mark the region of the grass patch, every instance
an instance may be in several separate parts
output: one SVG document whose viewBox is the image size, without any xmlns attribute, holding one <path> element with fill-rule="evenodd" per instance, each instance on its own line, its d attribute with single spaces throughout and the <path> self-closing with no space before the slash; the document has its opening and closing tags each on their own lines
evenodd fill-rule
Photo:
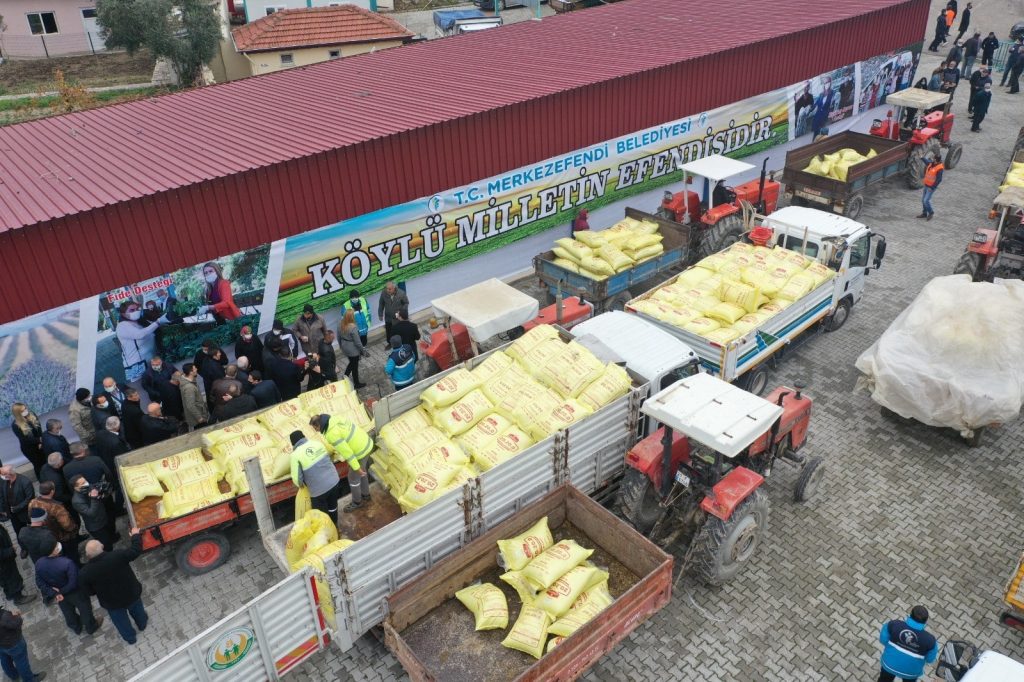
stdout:
<svg viewBox="0 0 1024 682">
<path fill-rule="evenodd" d="M 0 67 L 0 95 L 29 94 L 54 90 L 54 71 L 60 69 L 68 79 L 84 87 L 101 87 L 151 82 L 155 59 L 146 51 L 139 51 L 134 56 L 122 52 L 48 59 L 7 60 Z"/>
<path fill-rule="evenodd" d="M 61 109 L 62 101 L 59 95 L 44 95 L 4 100 L 0 100 L 0 126 L 8 125 L 65 113 Z M 94 93 L 90 93 L 91 100 L 87 106 L 81 107 L 82 110 L 107 105 L 132 101 L 170 92 L 173 88 L 163 87 L 148 87 L 139 89 L 113 90 Z"/>
</svg>

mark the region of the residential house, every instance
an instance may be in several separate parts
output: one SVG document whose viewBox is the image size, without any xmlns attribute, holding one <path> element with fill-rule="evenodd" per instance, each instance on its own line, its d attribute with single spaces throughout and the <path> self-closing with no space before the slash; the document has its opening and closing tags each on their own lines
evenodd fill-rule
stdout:
<svg viewBox="0 0 1024 682">
<path fill-rule="evenodd" d="M 315 7 L 337 6 L 341 4 L 352 4 L 373 11 L 380 9 L 385 9 L 389 10 L 394 8 L 394 0 L 244 0 L 244 14 L 247 22 L 251 22 L 283 9 L 297 9 Z M 232 0 L 236 6 L 243 5 L 243 0 Z"/>
<path fill-rule="evenodd" d="M 0 32 L 0 56 L 13 59 L 63 56 L 92 53 L 102 51 L 104 46 L 96 19 L 95 0 L 3 0 L 0 4 L 0 11 L 6 30 Z"/>
<path fill-rule="evenodd" d="M 412 41 L 415 36 L 395 20 L 350 4 L 340 6 L 300 9 L 284 9 L 233 30 L 232 35 L 236 50 L 250 61 L 252 75 L 256 75 L 379 50 L 398 46 Z"/>
</svg>

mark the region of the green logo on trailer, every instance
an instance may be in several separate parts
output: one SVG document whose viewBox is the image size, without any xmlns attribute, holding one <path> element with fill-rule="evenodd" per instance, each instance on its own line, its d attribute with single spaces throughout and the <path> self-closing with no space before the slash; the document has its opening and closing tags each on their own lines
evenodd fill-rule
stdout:
<svg viewBox="0 0 1024 682">
<path fill-rule="evenodd" d="M 229 669 L 244 659 L 252 647 L 255 639 L 255 634 L 252 629 L 245 627 L 238 627 L 229 631 L 217 639 L 210 648 L 207 655 L 207 662 L 210 670 L 219 671 Z"/>
</svg>

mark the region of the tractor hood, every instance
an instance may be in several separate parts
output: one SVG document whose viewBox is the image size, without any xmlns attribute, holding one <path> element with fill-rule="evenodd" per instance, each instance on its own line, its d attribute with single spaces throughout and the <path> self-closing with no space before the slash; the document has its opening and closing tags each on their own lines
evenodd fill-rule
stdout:
<svg viewBox="0 0 1024 682">
<path fill-rule="evenodd" d="M 731 458 L 743 452 L 750 444 L 770 430 L 783 411 L 781 407 L 710 375 L 702 373 L 683 379 L 647 399 L 641 407 L 641 411 L 667 426 L 706 446 Z"/>
</svg>

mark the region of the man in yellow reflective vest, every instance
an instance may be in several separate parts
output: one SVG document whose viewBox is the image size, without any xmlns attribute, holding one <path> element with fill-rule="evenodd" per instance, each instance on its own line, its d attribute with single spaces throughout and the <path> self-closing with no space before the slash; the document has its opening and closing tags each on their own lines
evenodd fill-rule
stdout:
<svg viewBox="0 0 1024 682">
<path fill-rule="evenodd" d="M 290 433 L 290 440 L 293 448 L 290 461 L 291 478 L 296 487 L 308 486 L 311 502 L 311 506 L 329 515 L 333 521 L 337 523 L 337 510 L 340 491 L 340 478 L 328 451 L 321 443 L 309 441 L 302 431 L 297 430 Z"/>
<path fill-rule="evenodd" d="M 351 503 L 344 508 L 344 512 L 351 512 L 363 505 L 363 498 L 370 499 L 368 469 L 368 457 L 374 446 L 373 441 L 365 431 L 345 417 L 322 414 L 313 417 L 309 424 L 323 434 L 325 439 L 349 465 L 348 480 L 351 492 Z"/>
</svg>

